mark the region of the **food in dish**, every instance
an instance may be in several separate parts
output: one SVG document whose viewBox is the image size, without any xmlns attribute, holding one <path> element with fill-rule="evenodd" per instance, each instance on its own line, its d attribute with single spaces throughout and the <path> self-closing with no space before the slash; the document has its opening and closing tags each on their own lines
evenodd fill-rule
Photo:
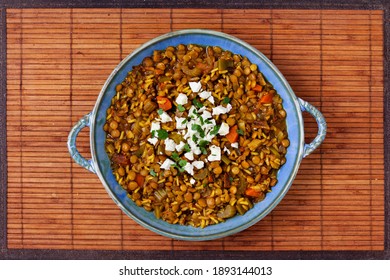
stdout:
<svg viewBox="0 0 390 280">
<path fill-rule="evenodd" d="M 156 217 L 170 223 L 202 227 L 223 222 L 227 219 L 246 212 L 253 207 L 253 203 L 260 202 L 277 182 L 277 171 L 286 161 L 285 157 L 289 143 L 286 127 L 286 112 L 283 108 L 282 99 L 262 74 L 256 64 L 252 64 L 247 58 L 216 46 L 204 46 L 189 44 L 168 47 L 164 50 L 155 50 L 150 57 L 145 57 L 140 65 L 134 66 L 122 83 L 116 86 L 116 93 L 108 110 L 106 123 L 103 128 L 107 133 L 106 150 L 111 160 L 112 169 L 118 183 L 128 191 L 128 195 L 137 205 L 155 213 Z"/>
</svg>

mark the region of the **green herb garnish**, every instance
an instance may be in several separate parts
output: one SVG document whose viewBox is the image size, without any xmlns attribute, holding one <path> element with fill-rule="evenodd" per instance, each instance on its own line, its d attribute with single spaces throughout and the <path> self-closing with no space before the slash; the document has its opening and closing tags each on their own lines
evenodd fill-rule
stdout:
<svg viewBox="0 0 390 280">
<path fill-rule="evenodd" d="M 192 101 L 195 106 L 199 109 L 203 107 L 204 106 L 200 101 L 195 98 L 196 99 L 192 99 L 194 100 Z"/>
<path fill-rule="evenodd" d="M 228 104 L 229 103 L 231 99 L 228 97 L 224 97 L 223 101 L 222 99 L 222 104 Z"/>
<path fill-rule="evenodd" d="M 152 169 L 151 168 L 149 174 L 153 176 L 154 177 L 158 176 L 157 175 L 157 173 Z"/>
<path fill-rule="evenodd" d="M 242 129 L 238 129 L 236 130 L 239 135 L 244 135 L 244 131 Z"/>
<path fill-rule="evenodd" d="M 180 112 L 184 112 L 186 110 L 184 106 L 180 104 L 178 104 L 177 108 Z"/>
<path fill-rule="evenodd" d="M 177 162 L 179 159 L 180 161 L 180 158 L 178 154 L 179 153 L 173 152 L 171 156 L 172 159 Z"/>
<path fill-rule="evenodd" d="M 211 131 L 210 130 L 210 135 L 216 135 L 218 132 L 220 128 L 219 124 L 218 126 L 217 124 L 216 127 L 215 125 Z"/>
<path fill-rule="evenodd" d="M 187 162 L 186 160 L 181 159 L 180 161 L 179 159 L 178 165 L 182 167 L 186 166 Z"/>
<path fill-rule="evenodd" d="M 161 115 L 164 113 L 164 110 L 160 108 L 160 109 L 157 110 L 157 112 L 160 116 Z"/>
<path fill-rule="evenodd" d="M 198 143 L 199 147 L 206 147 L 207 145 L 208 143 L 209 145 L 209 141 L 204 140 L 200 140 L 199 145 Z"/>
<path fill-rule="evenodd" d="M 194 136 L 193 134 L 192 139 L 195 143 L 198 142 L 199 139 L 198 138 L 195 134 Z"/>
<path fill-rule="evenodd" d="M 205 137 L 205 133 L 201 126 L 201 125 L 196 124 L 192 124 L 192 125 L 191 129 L 198 132 L 201 138 L 202 136 L 202 138 Z"/>
<path fill-rule="evenodd" d="M 191 149 L 188 143 L 187 142 L 184 146 L 184 150 L 187 152 L 190 152 L 191 150 Z"/>
<path fill-rule="evenodd" d="M 164 140 L 168 138 L 168 132 L 162 129 L 158 130 L 156 130 L 157 134 L 157 136 L 160 140 Z"/>
</svg>

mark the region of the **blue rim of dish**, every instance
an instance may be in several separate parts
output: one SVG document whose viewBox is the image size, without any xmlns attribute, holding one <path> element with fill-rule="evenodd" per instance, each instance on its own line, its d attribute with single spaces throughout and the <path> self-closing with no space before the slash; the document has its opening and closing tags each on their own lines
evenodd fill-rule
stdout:
<svg viewBox="0 0 390 280">
<path fill-rule="evenodd" d="M 262 53 L 245 42 L 233 36 L 218 31 L 199 29 L 188 29 L 168 33 L 153 39 L 142 45 L 120 62 L 107 79 L 102 88 L 90 117 L 91 124 L 90 129 L 90 141 L 92 160 L 97 174 L 108 194 L 123 212 L 139 224 L 152 231 L 164 236 L 180 240 L 197 241 L 210 240 L 225 237 L 242 231 L 250 227 L 268 215 L 281 201 L 291 186 L 296 176 L 303 156 L 304 136 L 304 125 L 299 102 L 288 82 L 274 64 Z M 187 44 L 191 43 L 202 45 L 218 45 L 227 50 L 247 56 L 252 62 L 258 64 L 260 69 L 282 97 L 284 107 L 287 113 L 287 127 L 290 140 L 290 144 L 286 157 L 287 161 L 278 172 L 278 182 L 262 202 L 256 203 L 253 208 L 241 216 L 237 215 L 223 223 L 212 225 L 202 229 L 189 226 L 173 225 L 155 218 L 153 213 L 135 205 L 127 196 L 127 192 L 117 183 L 111 169 L 108 157 L 104 149 L 105 133 L 102 128 L 104 124 L 106 115 L 107 103 L 115 93 L 114 87 L 124 79 L 133 66 L 141 63 L 142 59 L 156 49 L 164 49 L 171 45 L 177 45 L 181 43 Z"/>
</svg>

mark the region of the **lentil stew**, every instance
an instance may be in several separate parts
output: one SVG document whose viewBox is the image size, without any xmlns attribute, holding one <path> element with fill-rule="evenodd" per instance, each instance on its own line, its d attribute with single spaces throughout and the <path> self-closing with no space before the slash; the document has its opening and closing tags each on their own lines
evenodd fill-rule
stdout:
<svg viewBox="0 0 390 280">
<path fill-rule="evenodd" d="M 145 57 L 140 65 L 134 66 L 122 83 L 116 86 L 116 93 L 108 109 L 104 130 L 106 134 L 105 148 L 110 159 L 113 172 L 119 184 L 128 192 L 128 196 L 139 206 L 148 211 L 153 211 L 156 217 L 172 224 L 190 225 L 203 228 L 209 225 L 220 223 L 236 215 L 242 215 L 263 199 L 277 182 L 277 172 L 284 163 L 289 143 L 286 126 L 286 113 L 282 105 L 282 99 L 255 64 L 251 63 L 247 58 L 216 46 L 186 45 L 181 44 L 154 51 L 150 57 Z"/>
</svg>

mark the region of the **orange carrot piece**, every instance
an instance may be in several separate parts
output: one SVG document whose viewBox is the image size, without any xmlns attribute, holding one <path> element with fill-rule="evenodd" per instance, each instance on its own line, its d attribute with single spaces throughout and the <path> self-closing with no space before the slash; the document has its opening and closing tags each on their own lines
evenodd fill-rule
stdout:
<svg viewBox="0 0 390 280">
<path fill-rule="evenodd" d="M 159 108 L 164 109 L 162 110 L 166 111 L 172 108 L 172 102 L 166 97 L 161 96 L 157 96 L 157 102 L 159 106 Z"/>
<path fill-rule="evenodd" d="M 230 143 L 232 143 L 237 142 L 239 135 L 237 131 L 237 125 L 233 125 L 235 126 L 231 127 L 229 132 L 226 136 L 226 137 Z"/>
<path fill-rule="evenodd" d="M 143 185 L 145 181 L 145 177 L 137 173 L 136 176 L 135 180 L 138 185 L 139 186 L 143 186 Z"/>
<path fill-rule="evenodd" d="M 248 188 L 245 190 L 245 194 L 248 196 L 253 197 L 260 197 L 261 193 L 259 190 L 256 190 L 252 188 Z"/>
<path fill-rule="evenodd" d="M 251 89 L 255 91 L 261 92 L 263 88 L 261 85 L 257 84 L 256 86 Z"/>
<path fill-rule="evenodd" d="M 260 100 L 260 102 L 261 104 L 266 103 L 272 103 L 272 100 L 274 95 L 272 93 L 268 93 L 264 95 L 263 95 Z"/>
</svg>

